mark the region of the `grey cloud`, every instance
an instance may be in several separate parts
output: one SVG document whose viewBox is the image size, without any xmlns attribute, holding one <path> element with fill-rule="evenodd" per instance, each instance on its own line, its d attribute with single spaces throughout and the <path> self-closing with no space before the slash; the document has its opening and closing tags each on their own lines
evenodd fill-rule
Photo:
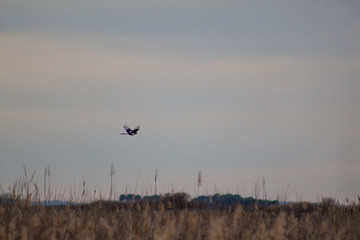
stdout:
<svg viewBox="0 0 360 240">
<path fill-rule="evenodd" d="M 156 39 L 161 44 L 155 46 L 159 49 L 164 47 L 171 52 L 175 49 L 186 49 L 190 52 L 197 51 L 205 52 L 224 53 L 228 55 L 245 53 L 288 54 L 292 53 L 301 54 L 338 54 L 343 53 L 349 54 L 359 51 L 358 43 L 360 38 L 360 33 L 358 28 L 359 22 L 356 12 L 359 7 L 357 3 L 314 2 L 314 3 L 280 1 L 268 2 L 247 1 L 243 2 L 230 1 L 218 3 L 214 1 L 186 1 L 170 3 L 166 1 L 147 1 L 139 2 L 123 1 L 119 2 L 111 1 L 104 3 L 94 1 L 60 2 L 41 2 L 21 3 L 12 1 L 3 3 L 0 14 L 0 28 L 1 32 L 14 31 L 34 31 L 55 33 L 60 32 L 86 33 L 96 35 L 128 36 L 134 39 L 148 37 Z"/>
</svg>

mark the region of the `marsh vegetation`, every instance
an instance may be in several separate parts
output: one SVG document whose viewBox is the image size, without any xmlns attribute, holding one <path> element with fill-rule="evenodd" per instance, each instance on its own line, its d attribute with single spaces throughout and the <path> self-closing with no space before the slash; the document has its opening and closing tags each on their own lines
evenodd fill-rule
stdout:
<svg viewBox="0 0 360 240">
<path fill-rule="evenodd" d="M 25 171 L 25 176 L 17 181 L 12 189 L 12 193 L 3 194 L 0 203 L 0 240 L 6 240 L 77 239 L 81 240 L 90 239 L 142 239 L 146 240 L 159 239 L 218 239 L 354 239 L 360 239 L 360 203 L 340 204 L 332 199 L 324 198 L 322 202 L 317 204 L 305 202 L 285 203 L 249 198 L 242 198 L 237 195 L 223 195 L 201 196 L 191 199 L 187 193 L 176 193 L 146 197 L 131 195 L 120 197 L 119 201 L 94 200 L 74 203 L 49 205 L 49 201 L 51 190 L 44 186 L 45 193 L 40 193 L 40 189 L 33 181 L 33 176 L 28 178 Z"/>
<path fill-rule="evenodd" d="M 160 201 L 153 202 L 143 201 L 124 203 L 109 201 L 99 201 L 85 204 L 58 206 L 32 206 L 29 197 L 23 201 L 18 200 L 14 202 L 0 205 L 0 239 L 8 240 L 19 239 L 83 239 L 198 239 L 360 239 L 360 210 L 359 205 L 343 206 L 325 203 L 318 205 L 307 203 L 298 203 L 294 204 L 262 206 L 254 205 L 246 207 L 239 205 L 234 205 L 230 207 L 221 207 L 191 204 L 179 205 L 170 201 L 166 202 Z"/>
</svg>

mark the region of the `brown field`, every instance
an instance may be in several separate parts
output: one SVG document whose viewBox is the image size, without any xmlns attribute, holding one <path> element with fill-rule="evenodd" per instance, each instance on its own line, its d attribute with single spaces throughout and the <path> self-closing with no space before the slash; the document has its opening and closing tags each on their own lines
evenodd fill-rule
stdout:
<svg viewBox="0 0 360 240">
<path fill-rule="evenodd" d="M 261 207 L 256 205 L 251 207 L 244 208 L 240 206 L 234 206 L 229 208 L 205 207 L 192 205 L 179 207 L 171 204 L 141 202 L 137 203 L 126 203 L 100 201 L 90 204 L 71 206 L 31 206 L 29 201 L 18 201 L 14 204 L 6 204 L 0 205 L 0 240 L 24 239 L 33 240 L 50 239 L 139 239 L 286 239 L 360 239 L 360 210 L 359 205 L 345 206 L 330 204 L 315 205 L 307 203 L 302 203 Z"/>
</svg>

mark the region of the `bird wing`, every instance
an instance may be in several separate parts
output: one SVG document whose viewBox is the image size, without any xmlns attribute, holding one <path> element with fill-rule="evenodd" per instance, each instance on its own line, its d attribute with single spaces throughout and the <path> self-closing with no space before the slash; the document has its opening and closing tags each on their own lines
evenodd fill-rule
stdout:
<svg viewBox="0 0 360 240">
<path fill-rule="evenodd" d="M 140 128 L 140 126 L 138 126 L 134 128 L 133 131 L 138 131 Z"/>
<path fill-rule="evenodd" d="M 127 125 L 124 125 L 124 129 L 129 133 L 132 131 Z"/>
</svg>

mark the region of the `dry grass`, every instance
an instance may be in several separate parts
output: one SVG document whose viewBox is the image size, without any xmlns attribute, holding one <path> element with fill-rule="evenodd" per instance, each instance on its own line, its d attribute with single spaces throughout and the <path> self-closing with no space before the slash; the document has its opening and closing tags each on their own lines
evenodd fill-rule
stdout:
<svg viewBox="0 0 360 240">
<path fill-rule="evenodd" d="M 360 207 L 355 205 L 348 206 L 299 204 L 280 206 L 262 207 L 252 207 L 245 209 L 239 206 L 226 209 L 189 207 L 179 208 L 158 203 L 150 205 L 146 202 L 125 204 L 112 202 L 100 202 L 84 205 L 55 207 L 31 206 L 25 201 L 18 201 L 14 205 L 0 205 L 0 239 L 4 240 L 23 239 L 49 239 L 53 240 L 58 239 L 168 239 L 270 239 L 360 239 Z"/>
<path fill-rule="evenodd" d="M 301 203 L 282 205 L 254 205 L 245 208 L 239 205 L 224 207 L 220 205 L 204 204 L 197 202 L 187 202 L 187 194 L 181 193 L 166 196 L 159 201 L 150 200 L 126 203 L 107 201 L 99 201 L 88 204 L 84 204 L 61 206 L 33 206 L 32 202 L 40 202 L 40 188 L 33 182 L 34 174 L 29 179 L 24 166 L 24 177 L 18 179 L 15 183 L 11 194 L 4 194 L 13 201 L 0 201 L 0 240 L 37 240 L 46 239 L 54 240 L 58 239 L 85 240 L 100 239 L 189 239 L 193 240 L 200 239 L 218 240 L 223 239 L 353 239 L 360 239 L 360 196 L 359 203 L 346 206 L 339 205 L 331 199 L 324 199 L 321 205 Z M 49 201 L 52 194 L 49 183 L 43 194 L 45 201 Z M 44 186 L 51 181 L 46 177 L 50 170 L 44 173 Z M 202 180 L 199 171 L 197 188 L 199 192 Z M 84 180 L 81 200 L 86 199 Z M 30 191 L 32 186 L 36 187 L 34 191 Z M 154 177 L 156 182 L 157 172 Z"/>
</svg>

